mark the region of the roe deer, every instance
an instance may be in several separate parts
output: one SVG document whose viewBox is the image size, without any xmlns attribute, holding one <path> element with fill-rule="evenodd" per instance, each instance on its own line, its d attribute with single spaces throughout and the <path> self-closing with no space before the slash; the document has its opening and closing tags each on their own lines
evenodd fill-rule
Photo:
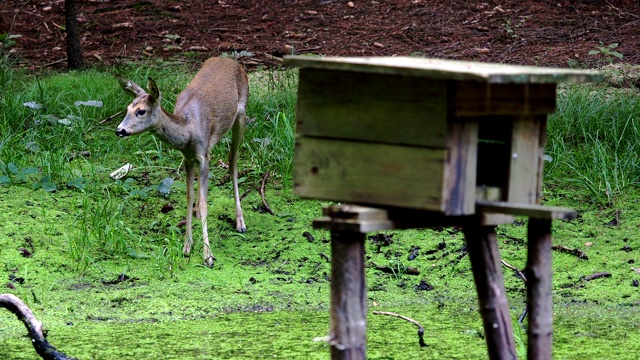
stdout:
<svg viewBox="0 0 640 360">
<path fill-rule="evenodd" d="M 123 137 L 150 130 L 160 139 L 181 152 L 185 160 L 187 191 L 187 209 L 186 232 L 183 250 L 185 255 L 189 255 L 193 241 L 192 226 L 195 166 L 199 166 L 199 182 L 196 208 L 202 224 L 202 233 L 204 244 L 204 264 L 212 267 L 214 259 L 210 248 L 207 225 L 207 203 L 210 150 L 232 127 L 232 138 L 229 159 L 229 169 L 232 180 L 236 207 L 236 227 L 239 232 L 245 232 L 246 228 L 240 203 L 237 165 L 239 144 L 242 140 L 246 122 L 246 107 L 248 96 L 248 77 L 242 66 L 233 60 L 226 58 L 209 58 L 188 86 L 177 98 L 173 115 L 168 113 L 161 107 L 161 94 L 155 82 L 149 77 L 148 82 L 149 94 L 132 81 L 117 75 L 116 76 L 124 92 L 135 98 L 128 107 L 126 116 L 117 128 L 116 135 Z"/>
</svg>

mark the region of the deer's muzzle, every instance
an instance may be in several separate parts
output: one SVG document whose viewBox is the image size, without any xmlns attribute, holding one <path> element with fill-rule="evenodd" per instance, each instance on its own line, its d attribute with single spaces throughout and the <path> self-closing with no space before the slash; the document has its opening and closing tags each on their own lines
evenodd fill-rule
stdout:
<svg viewBox="0 0 640 360">
<path fill-rule="evenodd" d="M 123 128 L 120 128 L 116 129 L 116 135 L 120 137 L 125 137 L 131 135 L 130 133 L 126 131 L 127 130 Z"/>
</svg>

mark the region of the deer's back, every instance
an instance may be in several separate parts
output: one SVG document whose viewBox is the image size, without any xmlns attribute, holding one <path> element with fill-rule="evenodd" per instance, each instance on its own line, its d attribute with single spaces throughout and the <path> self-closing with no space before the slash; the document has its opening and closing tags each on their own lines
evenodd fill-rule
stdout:
<svg viewBox="0 0 640 360">
<path fill-rule="evenodd" d="M 248 93 L 248 85 L 247 76 L 242 66 L 232 59 L 216 57 L 208 59 L 187 87 L 177 98 L 174 113 L 185 116 L 189 121 L 196 117 L 200 118 L 205 117 L 212 121 L 234 117 L 237 111 L 238 103 L 246 104 Z"/>
</svg>

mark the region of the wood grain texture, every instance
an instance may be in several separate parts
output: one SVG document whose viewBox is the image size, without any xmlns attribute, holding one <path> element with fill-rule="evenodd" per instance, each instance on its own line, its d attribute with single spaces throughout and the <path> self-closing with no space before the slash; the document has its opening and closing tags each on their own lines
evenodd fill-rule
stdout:
<svg viewBox="0 0 640 360">
<path fill-rule="evenodd" d="M 520 204 L 538 204 L 542 195 L 539 191 L 540 176 L 542 176 L 541 169 L 544 154 L 544 150 L 541 145 L 541 124 L 545 123 L 546 115 L 532 116 L 515 117 L 513 120 L 513 130 L 511 142 L 511 155 L 509 171 L 509 177 L 507 201 Z"/>
<path fill-rule="evenodd" d="M 297 131 L 299 135 L 383 143 L 422 146 L 445 147 L 446 143 L 447 90 L 445 82 L 409 77 L 309 69 L 301 69 L 298 93 L 297 118 Z"/>
<path fill-rule="evenodd" d="M 550 360 L 552 355 L 552 258 L 551 219 L 542 219 L 530 218 L 528 225 L 528 256 L 526 272 L 527 280 L 528 328 L 528 345 L 527 358 L 531 360 Z"/>
<path fill-rule="evenodd" d="M 354 71 L 368 73 L 423 77 L 435 79 L 470 81 L 478 81 L 490 83 L 556 83 L 564 81 L 581 82 L 601 82 L 603 78 L 603 73 L 592 70 L 583 70 L 498 64 L 450 60 L 404 57 L 320 57 L 298 56 L 285 56 L 284 61 L 285 66 L 307 68 L 344 71 Z"/>
<path fill-rule="evenodd" d="M 410 147 L 302 137 L 297 140 L 294 168 L 294 192 L 301 197 L 364 204 L 371 204 L 444 211 L 443 198 L 443 178 L 446 155 L 446 149 L 415 148 Z"/>
<path fill-rule="evenodd" d="M 575 218 L 579 214 L 574 210 L 569 208 L 548 206 L 544 206 L 536 204 L 516 204 L 508 202 L 501 202 L 479 201 L 476 204 L 476 209 L 478 213 L 487 213 L 508 214 L 525 216 L 538 219 L 547 219 L 551 220 L 555 219 L 568 220 Z"/>
<path fill-rule="evenodd" d="M 479 310 L 482 316 L 489 357 L 491 359 L 516 359 L 515 344 L 504 282 L 494 226 L 465 226 L 463 229 L 470 259 L 479 301 Z"/>
<path fill-rule="evenodd" d="M 331 356 L 332 360 L 348 360 L 365 359 L 366 347 L 366 328 L 367 298 L 366 293 L 364 248 L 365 234 L 359 232 L 331 231 L 331 309 L 331 319 L 329 339 Z"/>
<path fill-rule="evenodd" d="M 448 127 L 447 146 L 448 150 L 445 171 L 444 199 L 445 209 L 445 213 L 449 215 L 466 215 L 475 213 L 476 180 L 477 162 L 478 122 L 468 118 L 469 121 L 448 121 Z"/>
<path fill-rule="evenodd" d="M 542 84 L 495 84 L 473 81 L 457 81 L 451 85 L 452 94 L 450 104 L 454 116 L 506 115 L 523 115 L 546 114 L 555 112 L 556 92 L 556 83 Z"/>
</svg>

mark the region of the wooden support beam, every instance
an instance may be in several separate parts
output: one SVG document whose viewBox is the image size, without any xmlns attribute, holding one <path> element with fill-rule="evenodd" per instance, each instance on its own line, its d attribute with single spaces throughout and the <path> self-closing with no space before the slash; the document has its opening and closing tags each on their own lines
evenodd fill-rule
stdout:
<svg viewBox="0 0 640 360">
<path fill-rule="evenodd" d="M 492 213 L 503 214 L 520 215 L 538 219 L 544 219 L 555 220 L 553 219 L 569 220 L 577 217 L 577 212 L 572 209 L 560 207 L 545 206 L 533 204 L 516 204 L 505 202 L 498 202 L 478 201 L 476 204 L 476 213 Z"/>
<path fill-rule="evenodd" d="M 528 225 L 528 255 L 526 277 L 527 275 L 527 297 L 529 325 L 528 330 L 528 348 L 527 355 L 529 360 L 550 360 L 552 353 L 552 258 L 551 219 L 542 219 L 530 218 Z"/>
<path fill-rule="evenodd" d="M 482 316 L 489 357 L 491 359 L 516 359 L 515 344 L 502 272 L 499 252 L 496 239 L 495 226 L 471 226 L 464 227 L 464 232 L 479 300 L 479 310 Z"/>
<path fill-rule="evenodd" d="M 331 262 L 331 319 L 329 339 L 331 356 L 332 360 L 349 360 L 366 359 L 366 319 L 367 307 L 365 275 L 365 234 L 360 232 L 331 230 L 331 247 L 332 251 Z"/>
</svg>

